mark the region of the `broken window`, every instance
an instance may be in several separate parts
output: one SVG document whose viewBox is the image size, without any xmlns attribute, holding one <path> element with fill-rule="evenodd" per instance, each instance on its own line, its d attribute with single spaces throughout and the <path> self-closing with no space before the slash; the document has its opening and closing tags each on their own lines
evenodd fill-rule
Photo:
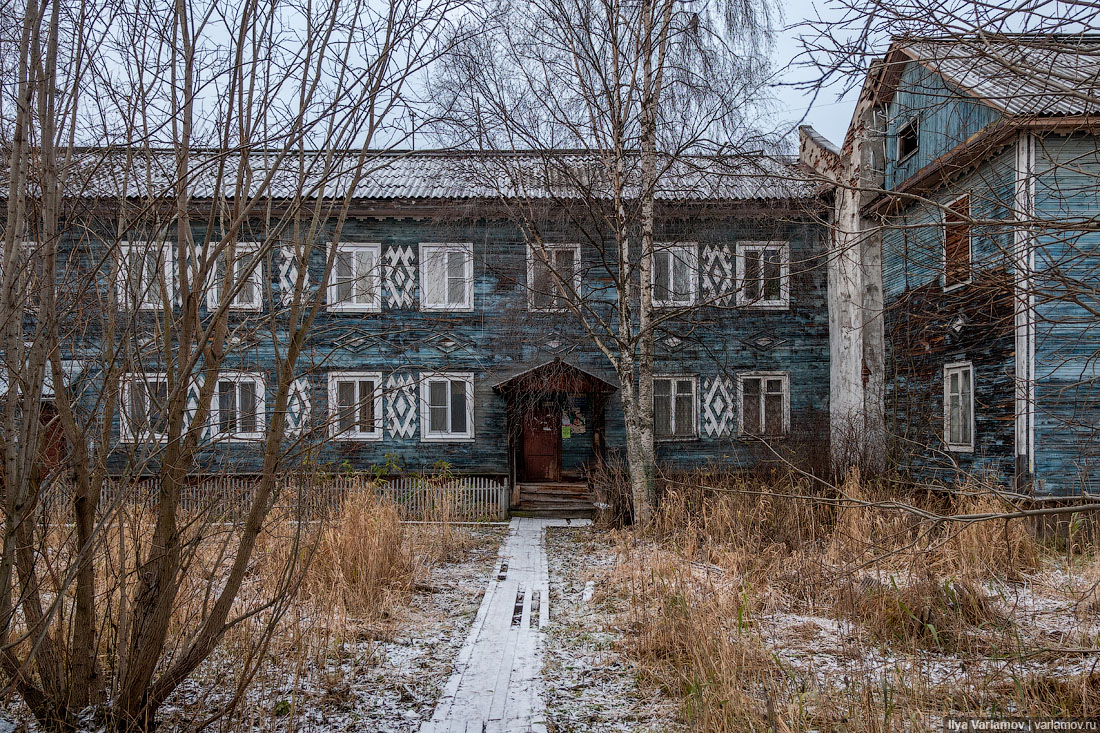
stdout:
<svg viewBox="0 0 1100 733">
<path fill-rule="evenodd" d="M 970 204 L 968 196 L 963 196 L 948 207 L 944 214 L 944 268 L 943 287 L 947 289 L 968 283 L 971 279 L 971 262 L 972 252 L 971 241 Z"/>
<path fill-rule="evenodd" d="M 421 390 L 422 412 L 422 440 L 432 441 L 473 439 L 473 378 L 471 373 L 447 373 L 431 375 L 423 378 Z"/>
<path fill-rule="evenodd" d="M 897 134 L 897 158 L 898 162 L 903 161 L 915 153 L 919 148 L 919 128 L 918 121 L 914 119 L 901 126 Z"/>
<path fill-rule="evenodd" d="M 691 305 L 695 299 L 696 280 L 695 275 L 697 265 L 695 245 L 659 245 L 659 250 L 654 253 L 652 277 L 652 301 L 655 306 L 670 307 Z"/>
<path fill-rule="evenodd" d="M 654 433 L 657 438 L 688 438 L 697 436 L 696 403 L 696 378 L 692 376 L 655 377 L 653 385 Z"/>
<path fill-rule="evenodd" d="M 779 436 L 787 433 L 789 409 L 789 378 L 786 373 L 780 374 L 751 374 L 741 375 L 739 381 L 740 386 L 741 420 L 740 432 L 744 435 Z"/>
<path fill-rule="evenodd" d="M 378 439 L 382 438 L 380 375 L 364 373 L 340 373 L 330 375 L 329 380 L 330 403 L 335 437 L 344 440 L 357 440 Z"/>
<path fill-rule="evenodd" d="M 529 285 L 530 289 L 529 306 L 531 310 L 542 311 L 564 311 L 571 297 L 580 293 L 579 245 L 543 245 L 538 247 L 532 246 L 529 251 Z"/>
<path fill-rule="evenodd" d="M 972 451 L 974 446 L 973 426 L 974 422 L 973 387 L 973 365 L 968 362 L 945 365 L 944 377 L 945 381 L 944 393 L 945 407 L 944 413 L 946 442 L 949 450 L 962 451 Z"/>
</svg>

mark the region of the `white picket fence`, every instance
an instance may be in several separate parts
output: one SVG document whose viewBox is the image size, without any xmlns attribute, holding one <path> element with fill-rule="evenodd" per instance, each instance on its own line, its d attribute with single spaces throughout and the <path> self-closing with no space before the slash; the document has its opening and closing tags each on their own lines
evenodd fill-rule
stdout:
<svg viewBox="0 0 1100 733">
<path fill-rule="evenodd" d="M 404 520 L 476 521 L 505 519 L 508 513 L 509 493 L 506 483 L 487 477 L 463 477 L 441 478 L 410 476 L 380 480 L 360 476 L 308 477 L 290 477 L 279 479 L 274 506 L 305 518 L 319 518 L 332 514 L 350 497 L 359 492 L 371 491 L 394 502 Z M 180 509 L 185 513 L 208 512 L 214 516 L 236 519 L 243 518 L 250 508 L 255 479 L 251 477 L 219 477 L 202 478 L 183 487 L 180 492 Z M 107 509 L 118 500 L 131 504 L 156 505 L 159 483 L 156 479 L 138 479 L 125 485 L 117 481 L 108 481 L 100 501 L 100 509 Z M 67 487 L 56 483 L 43 503 L 56 506 L 70 497 Z"/>
</svg>

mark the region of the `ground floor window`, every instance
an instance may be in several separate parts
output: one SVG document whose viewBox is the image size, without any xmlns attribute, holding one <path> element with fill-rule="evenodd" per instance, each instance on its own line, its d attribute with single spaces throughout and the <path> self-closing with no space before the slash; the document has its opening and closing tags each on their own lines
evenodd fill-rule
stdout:
<svg viewBox="0 0 1100 733">
<path fill-rule="evenodd" d="M 697 436 L 696 404 L 697 378 L 693 376 L 682 375 L 678 376 L 658 376 L 653 381 L 654 435 L 659 439 L 675 439 L 692 438 Z"/>
<path fill-rule="evenodd" d="M 473 375 L 469 373 L 439 373 L 421 376 L 421 439 L 425 441 L 439 441 L 470 440 L 474 438 L 473 417 Z"/>
<path fill-rule="evenodd" d="M 958 451 L 973 451 L 974 445 L 973 365 L 969 362 L 959 362 L 944 366 L 944 409 L 945 441 L 949 450 Z"/>
<path fill-rule="evenodd" d="M 337 439 L 348 440 L 374 440 L 382 438 L 382 412 L 380 383 L 382 375 L 373 373 L 347 372 L 329 375 L 329 401 L 334 435 Z"/>
<path fill-rule="evenodd" d="M 166 375 L 162 373 L 132 373 L 125 375 L 122 384 L 122 413 L 121 430 L 124 441 L 161 442 L 167 439 L 168 427 L 167 403 L 168 399 L 168 383 Z"/>
<path fill-rule="evenodd" d="M 264 382 L 261 374 L 230 372 L 219 376 L 211 408 L 212 432 L 216 438 L 257 439 L 262 437 L 264 426 Z"/>
<path fill-rule="evenodd" d="M 741 435 L 778 436 L 786 434 L 789 428 L 789 412 L 790 408 L 789 375 L 785 373 L 749 373 L 739 375 L 739 397 L 741 418 L 740 431 Z"/>
</svg>

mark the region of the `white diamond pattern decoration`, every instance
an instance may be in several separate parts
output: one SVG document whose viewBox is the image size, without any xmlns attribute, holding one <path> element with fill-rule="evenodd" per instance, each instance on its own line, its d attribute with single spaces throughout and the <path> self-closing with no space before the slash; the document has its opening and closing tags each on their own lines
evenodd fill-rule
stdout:
<svg viewBox="0 0 1100 733">
<path fill-rule="evenodd" d="M 388 437 L 412 438 L 416 435 L 418 410 L 415 379 L 410 375 L 391 375 L 385 383 L 385 430 Z"/>
<path fill-rule="evenodd" d="M 299 274 L 299 259 L 293 245 L 285 245 L 279 248 L 278 269 L 278 281 L 282 305 L 289 305 L 293 302 Z M 307 290 L 309 286 L 308 274 L 303 285 Z"/>
<path fill-rule="evenodd" d="M 299 435 L 303 433 L 309 423 L 311 412 L 310 390 L 308 380 L 304 378 L 297 378 L 291 384 L 288 392 L 286 413 L 287 417 L 286 428 L 287 435 Z"/>
<path fill-rule="evenodd" d="M 704 380 L 703 389 L 703 431 L 709 437 L 723 437 L 731 435 L 733 431 L 735 406 L 733 397 L 734 391 L 732 379 L 721 376 L 716 376 Z"/>
<path fill-rule="evenodd" d="M 702 248 L 702 290 L 705 303 L 714 305 L 725 306 L 731 304 L 735 291 L 735 258 L 729 245 L 709 244 Z"/>
<path fill-rule="evenodd" d="M 185 411 L 184 426 L 188 430 L 193 423 L 198 412 L 200 395 L 201 390 L 204 383 L 204 376 L 200 374 L 194 377 L 191 383 L 188 387 Z"/>
<path fill-rule="evenodd" d="M 383 273 L 385 284 L 384 292 L 386 305 L 392 308 L 410 308 L 414 301 L 415 260 L 413 248 L 409 246 L 387 248 L 383 256 Z"/>
</svg>

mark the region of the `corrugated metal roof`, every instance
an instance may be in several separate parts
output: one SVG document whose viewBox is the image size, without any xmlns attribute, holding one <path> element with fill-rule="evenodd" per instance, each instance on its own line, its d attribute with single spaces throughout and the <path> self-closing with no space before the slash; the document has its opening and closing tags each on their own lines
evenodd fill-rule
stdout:
<svg viewBox="0 0 1100 733">
<path fill-rule="evenodd" d="M 951 81 L 1006 112 L 1015 115 L 1079 115 L 1100 113 L 1100 36 L 1013 36 L 955 39 L 928 39 L 899 43 L 901 50 L 935 70 Z"/>
<path fill-rule="evenodd" d="M 241 152 L 202 150 L 190 153 L 186 176 L 191 197 L 197 199 L 241 195 L 269 197 L 277 199 L 342 197 L 350 191 L 354 199 L 391 200 L 395 199 L 576 198 L 592 194 L 607 196 L 611 191 L 605 166 L 596 153 L 550 153 L 516 152 L 494 153 L 429 151 L 399 152 L 324 151 L 283 155 L 277 151 Z M 814 195 L 817 186 L 790 160 L 762 155 L 745 156 L 694 156 L 667 161 L 656 194 L 660 200 L 749 200 L 802 198 Z M 175 152 L 169 150 L 85 149 L 77 153 L 67 175 L 67 196 L 153 198 L 173 195 L 173 184 L 177 177 Z M 637 161 L 624 172 L 624 181 L 638 181 Z M 0 190 L 7 190 L 6 172 L 0 176 Z"/>
</svg>

